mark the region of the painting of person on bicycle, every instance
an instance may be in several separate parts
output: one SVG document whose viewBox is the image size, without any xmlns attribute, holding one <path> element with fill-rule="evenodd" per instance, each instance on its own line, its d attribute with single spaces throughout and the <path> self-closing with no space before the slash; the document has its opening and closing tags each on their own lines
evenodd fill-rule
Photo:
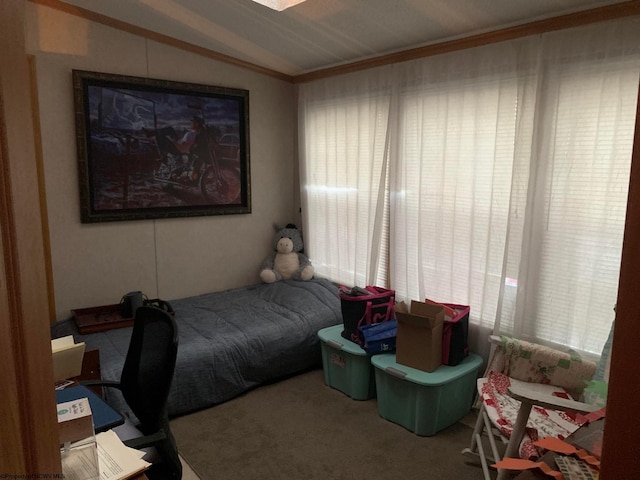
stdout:
<svg viewBox="0 0 640 480">
<path fill-rule="evenodd" d="M 230 89 L 224 89 L 223 93 L 184 92 L 139 86 L 134 82 L 129 85 L 113 84 L 102 80 L 94 85 L 89 84 L 85 94 L 89 120 L 84 123 L 88 131 L 88 169 L 91 173 L 88 186 L 91 210 L 96 213 L 139 210 L 142 214 L 137 218 L 153 218 L 156 211 L 160 212 L 157 216 L 189 215 L 189 207 L 198 207 L 196 214 L 218 214 L 235 210 L 245 214 L 248 210 L 249 189 L 248 134 L 248 92 L 239 90 L 240 95 L 229 95 Z M 203 213 L 202 207 L 211 207 L 211 213 Z M 142 84 L 152 82 L 148 79 L 141 79 Z"/>
</svg>

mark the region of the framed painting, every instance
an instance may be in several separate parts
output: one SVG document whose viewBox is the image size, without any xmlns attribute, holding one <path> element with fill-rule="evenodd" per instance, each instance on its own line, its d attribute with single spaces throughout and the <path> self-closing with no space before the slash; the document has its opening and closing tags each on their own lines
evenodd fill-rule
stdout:
<svg viewBox="0 0 640 480">
<path fill-rule="evenodd" d="M 85 71 L 72 70 L 77 140 L 81 217 L 82 223 L 210 215 L 250 213 L 249 124 L 249 92 L 245 90 Z"/>
</svg>

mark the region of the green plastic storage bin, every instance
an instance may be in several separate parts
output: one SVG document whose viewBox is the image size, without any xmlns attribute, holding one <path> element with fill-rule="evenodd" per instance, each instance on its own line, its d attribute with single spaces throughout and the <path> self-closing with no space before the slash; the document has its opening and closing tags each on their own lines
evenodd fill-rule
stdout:
<svg viewBox="0 0 640 480">
<path fill-rule="evenodd" d="M 396 423 L 421 436 L 431 436 L 457 422 L 470 411 L 476 388 L 477 373 L 483 361 L 478 355 L 470 354 L 457 366 L 442 366 L 430 373 L 396 363 L 396 354 L 382 354 L 373 356 L 371 360 L 375 368 L 375 377 L 378 407 L 380 416 L 392 422 Z"/>
<path fill-rule="evenodd" d="M 318 332 L 321 343 L 324 378 L 326 385 L 339 390 L 355 400 L 365 400 L 375 397 L 376 393 L 374 370 L 370 360 L 371 356 L 364 351 L 359 345 L 340 336 L 344 325 L 337 325 L 323 329 Z"/>
</svg>

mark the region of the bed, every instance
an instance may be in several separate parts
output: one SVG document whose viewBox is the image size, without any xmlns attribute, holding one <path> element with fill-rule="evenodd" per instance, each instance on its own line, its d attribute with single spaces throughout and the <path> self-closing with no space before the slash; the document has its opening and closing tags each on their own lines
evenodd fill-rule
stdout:
<svg viewBox="0 0 640 480">
<path fill-rule="evenodd" d="M 282 281 L 270 284 L 261 284 L 174 300 L 170 300 L 178 327 L 179 343 L 175 373 L 168 403 L 169 415 L 173 417 L 209 407 L 228 400 L 253 388 L 321 365 L 321 350 L 317 333 L 320 329 L 341 323 L 342 319 L 337 286 L 325 279 L 314 279 L 308 282 L 294 281 Z M 128 348 L 131 327 L 83 335 L 79 333 L 72 318 L 52 325 L 52 338 L 73 334 L 76 342 L 85 341 L 87 349 L 99 349 L 101 375 L 103 379 L 118 380 Z M 119 392 L 114 389 L 105 389 L 105 398 L 113 407 L 133 418 Z"/>
</svg>

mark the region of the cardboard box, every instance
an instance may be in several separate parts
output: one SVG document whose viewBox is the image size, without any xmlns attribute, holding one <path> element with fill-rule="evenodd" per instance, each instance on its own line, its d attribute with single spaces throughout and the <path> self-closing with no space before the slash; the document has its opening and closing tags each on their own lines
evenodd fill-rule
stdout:
<svg viewBox="0 0 640 480">
<path fill-rule="evenodd" d="M 88 398 L 80 398 L 71 401 L 58 403 L 57 408 L 60 443 L 60 453 L 63 477 L 68 479 L 101 480 L 96 438 L 94 432 L 91 409 Z"/>
<path fill-rule="evenodd" d="M 86 438 L 94 436 L 93 420 L 90 405 L 87 398 L 82 398 L 57 404 L 58 422 L 59 430 L 60 444 L 82 440 Z"/>
<path fill-rule="evenodd" d="M 396 315 L 398 322 L 396 346 L 396 361 L 400 364 L 428 372 L 433 372 L 441 365 L 442 355 L 443 324 L 445 314 L 443 306 L 412 301 L 410 311 L 403 301 L 396 306 Z"/>
</svg>

